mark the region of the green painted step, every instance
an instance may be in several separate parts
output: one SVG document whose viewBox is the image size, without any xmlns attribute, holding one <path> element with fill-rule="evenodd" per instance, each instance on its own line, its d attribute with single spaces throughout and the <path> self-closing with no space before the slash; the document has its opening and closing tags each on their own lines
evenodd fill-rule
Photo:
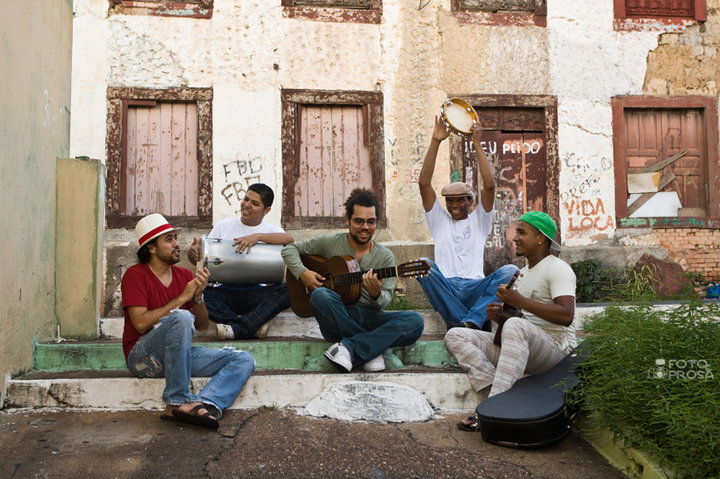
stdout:
<svg viewBox="0 0 720 479">
<path fill-rule="evenodd" d="M 117 342 L 102 342 L 98 343 L 34 343 L 33 371 L 58 372 L 85 370 L 125 370 L 126 366 L 121 343 Z M 333 368 L 323 355 L 330 344 L 324 341 L 269 341 L 232 341 L 195 343 L 202 346 L 218 348 L 231 346 L 251 353 L 255 359 L 257 370 L 268 370 L 333 371 Z M 439 367 L 457 365 L 457 361 L 448 352 L 442 340 L 425 340 L 408 347 L 390 348 L 384 355 L 388 369 L 401 369 L 405 366 L 418 366 Z"/>
</svg>

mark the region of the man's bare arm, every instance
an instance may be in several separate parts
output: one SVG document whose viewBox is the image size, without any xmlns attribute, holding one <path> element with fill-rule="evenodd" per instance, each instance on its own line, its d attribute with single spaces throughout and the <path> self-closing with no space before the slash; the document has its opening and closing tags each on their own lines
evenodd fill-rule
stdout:
<svg viewBox="0 0 720 479">
<path fill-rule="evenodd" d="M 424 210 L 428 213 L 432 208 L 436 199 L 436 194 L 432 184 L 432 179 L 434 172 L 439 145 L 449 136 L 450 131 L 438 117 L 435 117 L 435 124 L 431 141 L 428 147 L 426 154 L 419 176 L 418 182 Z"/>
<path fill-rule="evenodd" d="M 492 174 L 489 162 L 481 145 L 481 135 L 483 130 L 476 124 L 473 129 L 472 139 L 475 147 L 478 164 L 478 170 L 479 176 L 482 186 L 480 190 L 480 199 L 479 204 L 481 204 L 484 210 L 488 212 L 492 210 L 494 204 L 496 187 Z"/>
</svg>

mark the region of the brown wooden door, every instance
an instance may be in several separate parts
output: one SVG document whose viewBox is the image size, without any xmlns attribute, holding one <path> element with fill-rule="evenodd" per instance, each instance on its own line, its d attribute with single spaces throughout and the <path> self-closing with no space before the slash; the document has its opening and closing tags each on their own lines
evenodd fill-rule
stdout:
<svg viewBox="0 0 720 479">
<path fill-rule="evenodd" d="M 517 220 L 524 212 L 532 210 L 546 211 L 547 201 L 546 171 L 547 159 L 543 110 L 538 108 L 477 108 L 484 129 L 482 145 L 493 170 L 496 187 L 495 212 L 492 230 L 486 243 L 485 260 L 486 275 L 504 264 L 512 263 L 524 266 L 524 260 L 516 256 L 514 242 L 514 226 Z M 477 162 L 473 142 L 464 138 L 461 179 L 477 186 Z"/>
<path fill-rule="evenodd" d="M 154 212 L 160 212 L 169 216 L 198 216 L 198 199 L 197 108 L 195 103 L 158 103 L 153 106 L 140 106 L 130 105 L 127 110 L 127 129 L 125 133 L 125 147 L 123 152 L 124 168 L 123 188 L 124 196 L 122 213 L 130 215 L 145 215 Z"/>
<path fill-rule="evenodd" d="M 361 106 L 347 105 L 337 106 L 315 105 L 305 105 L 298 107 L 299 137 L 297 148 L 296 176 L 294 180 L 294 211 L 296 216 L 311 217 L 344 217 L 343 203 L 353 189 L 360 187 L 373 188 L 372 167 L 370 163 L 370 152 L 366 141 L 367 122 Z"/>
<path fill-rule="evenodd" d="M 702 110 L 694 109 L 625 109 L 625 115 L 627 138 L 627 173 L 636 173 L 651 165 L 682 151 L 687 149 L 687 154 L 662 170 L 663 174 L 671 170 L 676 179 L 666 186 L 662 191 L 677 191 L 682 207 L 703 209 L 707 215 L 708 203 L 706 187 L 707 181 L 707 162 L 705 152 L 704 122 Z"/>
</svg>

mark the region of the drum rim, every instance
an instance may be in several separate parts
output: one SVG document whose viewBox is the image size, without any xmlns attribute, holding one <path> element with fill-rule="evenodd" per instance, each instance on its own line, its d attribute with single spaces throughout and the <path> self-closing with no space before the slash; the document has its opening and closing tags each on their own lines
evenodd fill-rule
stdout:
<svg viewBox="0 0 720 479">
<path fill-rule="evenodd" d="M 466 110 L 473 121 L 475 123 L 479 122 L 479 117 L 475 109 L 469 102 L 457 97 L 448 97 L 443 103 L 441 107 L 441 119 L 446 126 L 452 131 L 461 136 L 467 137 L 472 135 L 472 131 L 466 132 L 461 130 L 450 123 L 445 113 L 445 107 L 449 104 L 456 104 L 462 107 Z"/>
</svg>

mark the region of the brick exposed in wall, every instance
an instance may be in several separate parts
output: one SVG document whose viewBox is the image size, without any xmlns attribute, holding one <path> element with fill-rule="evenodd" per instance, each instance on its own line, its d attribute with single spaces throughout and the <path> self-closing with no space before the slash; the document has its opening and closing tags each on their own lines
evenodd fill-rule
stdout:
<svg viewBox="0 0 720 479">
<path fill-rule="evenodd" d="M 720 280 L 720 230 L 657 229 L 653 232 L 663 247 L 667 249 L 671 258 L 678 263 L 688 272 L 696 273 L 705 280 Z"/>
</svg>

